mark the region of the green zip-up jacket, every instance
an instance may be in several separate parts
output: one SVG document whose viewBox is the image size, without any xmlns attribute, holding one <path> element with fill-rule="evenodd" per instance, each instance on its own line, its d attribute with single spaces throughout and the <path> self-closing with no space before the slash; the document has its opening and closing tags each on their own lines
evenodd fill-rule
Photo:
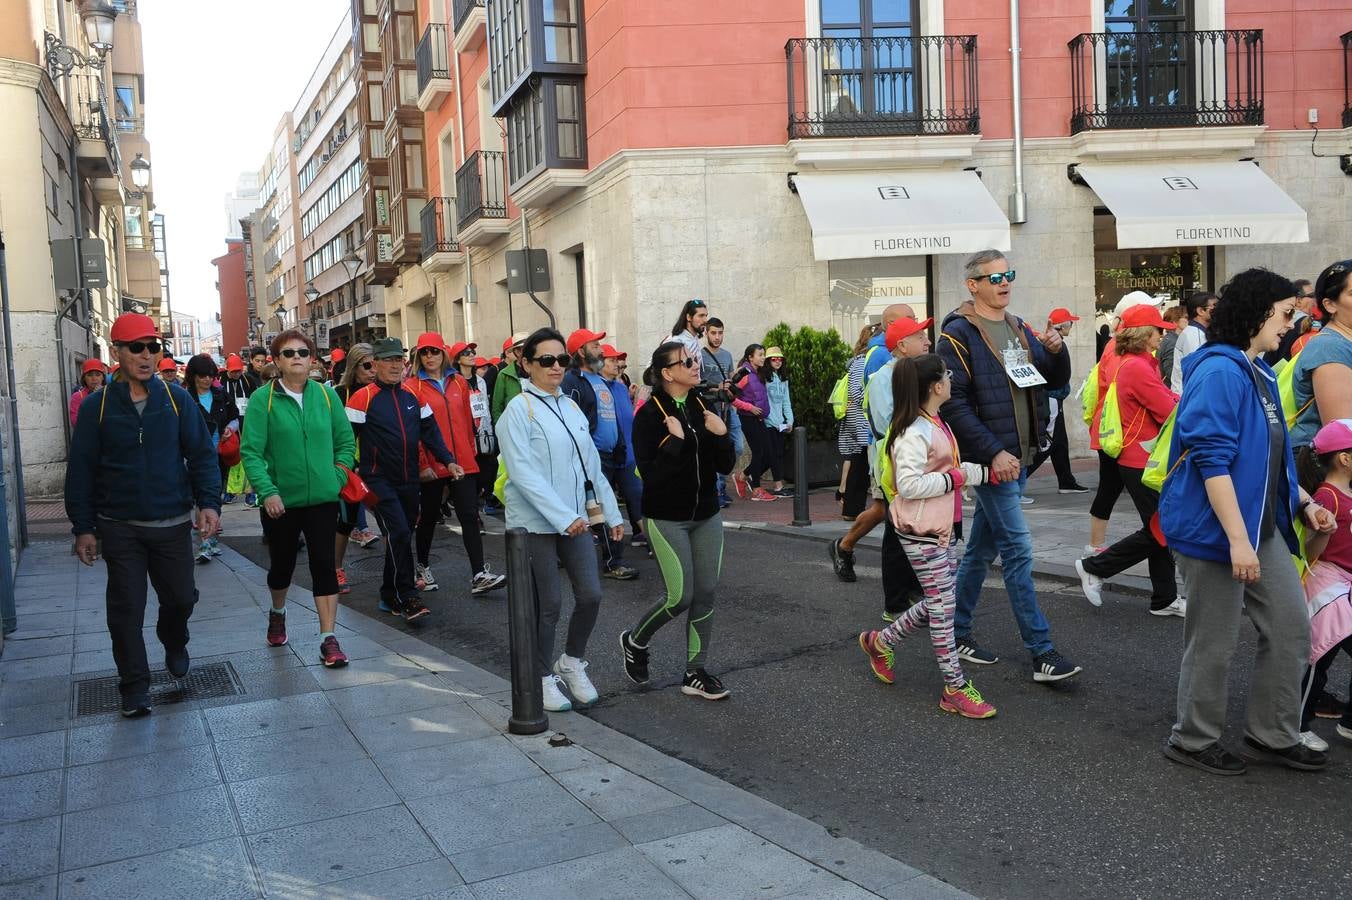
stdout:
<svg viewBox="0 0 1352 900">
<path fill-rule="evenodd" d="M 344 405 L 332 388 L 308 379 L 302 393 L 303 408 L 274 381 L 253 393 L 245 416 L 240 452 L 246 475 L 257 493 L 260 502 L 277 494 L 288 509 L 335 502 L 347 476 L 336 465 L 354 466 L 355 443 Z"/>
<path fill-rule="evenodd" d="M 492 421 L 496 425 L 508 403 L 522 391 L 520 372 L 515 363 L 509 363 L 500 370 L 494 384 L 493 395 L 491 400 L 490 413 Z"/>
</svg>

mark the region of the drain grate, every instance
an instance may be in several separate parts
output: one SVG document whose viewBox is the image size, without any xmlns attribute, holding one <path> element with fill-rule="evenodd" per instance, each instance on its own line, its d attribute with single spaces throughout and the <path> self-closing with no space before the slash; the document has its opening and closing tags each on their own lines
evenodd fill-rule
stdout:
<svg viewBox="0 0 1352 900">
<path fill-rule="evenodd" d="M 233 696 L 245 693 L 238 673 L 228 661 L 193 666 L 184 680 L 175 679 L 166 671 L 151 672 L 150 699 L 151 706 L 159 706 L 188 701 Z M 120 711 L 121 695 L 118 688 L 119 676 L 108 676 L 74 682 L 73 708 L 75 717 L 79 717 Z"/>
</svg>

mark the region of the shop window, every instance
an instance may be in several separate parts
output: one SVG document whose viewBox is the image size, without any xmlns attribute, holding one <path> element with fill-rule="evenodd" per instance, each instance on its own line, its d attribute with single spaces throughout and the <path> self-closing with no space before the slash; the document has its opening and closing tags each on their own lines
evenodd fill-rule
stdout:
<svg viewBox="0 0 1352 900">
<path fill-rule="evenodd" d="M 1097 210 L 1094 219 L 1095 249 L 1095 329 L 1103 327 L 1114 308 L 1124 295 L 1133 291 L 1141 291 L 1163 301 L 1163 309 L 1176 305 L 1193 292 L 1211 290 L 1214 282 L 1214 263 L 1213 248 L 1204 246 L 1183 246 L 1141 249 L 1117 249 L 1115 217 L 1105 210 Z"/>
<path fill-rule="evenodd" d="M 932 301 L 930 295 L 929 260 L 922 255 L 860 259 L 833 260 L 828 263 L 829 297 L 833 320 L 843 339 L 851 346 L 865 325 L 880 321 L 883 311 L 891 304 L 907 303 L 920 318 L 931 317 Z"/>
</svg>

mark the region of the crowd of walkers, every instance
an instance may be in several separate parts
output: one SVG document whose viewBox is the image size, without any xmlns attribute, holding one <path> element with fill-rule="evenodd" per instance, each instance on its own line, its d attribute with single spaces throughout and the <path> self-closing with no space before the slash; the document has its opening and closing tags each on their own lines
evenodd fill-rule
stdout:
<svg viewBox="0 0 1352 900">
<path fill-rule="evenodd" d="M 722 510 L 737 496 L 766 503 L 785 495 L 785 439 L 795 425 L 791 359 L 778 347 L 749 343 L 737 359 L 723 347 L 724 325 L 696 298 L 652 351 L 640 381 L 628 378 L 628 356 L 592 330 L 517 332 L 502 343 L 502 356 L 486 360 L 475 345 L 424 332 L 408 351 L 397 337 L 337 350 L 325 361 L 307 335 L 293 329 L 219 367 L 205 354 L 179 363 L 163 357 L 153 320 L 130 312 L 113 326 L 114 370 L 90 360 L 69 403 L 74 432 L 65 496 L 80 560 L 93 565 L 100 539 L 108 568 L 108 619 L 127 717 L 148 713 L 149 668 L 141 635 L 147 575 L 160 598 L 159 636 L 171 675 L 188 671 L 187 624 L 197 597 L 191 568 L 219 556 L 219 509 L 239 496 L 259 511 L 269 555 L 266 643 L 286 644 L 286 601 L 300 552 L 306 552 L 320 628 L 319 657 L 326 667 L 348 664 L 336 634 L 339 597 L 352 589 L 344 567 L 350 541 L 384 544 L 378 608 L 414 624 L 434 613 L 424 600 L 432 591 L 459 592 L 431 570 L 439 523 L 454 521 L 470 574 L 462 592 L 481 597 L 506 584 L 485 562 L 484 515 L 526 530 L 538 618 L 536 673 L 551 712 L 596 702 L 586 654 L 607 580 L 641 577 L 631 558 L 656 560 L 662 595 L 618 636 L 624 672 L 636 685 L 650 682 L 649 644 L 665 623 L 686 619 L 685 694 L 718 701 L 731 693 L 708 666 L 723 548 Z M 1218 775 L 1242 774 L 1249 757 L 1308 771 L 1326 766 L 1328 744 L 1310 728 L 1313 717 L 1338 717 L 1337 734 L 1352 741 L 1352 711 L 1326 688 L 1336 655 L 1352 652 L 1352 261 L 1329 265 L 1312 285 L 1257 268 L 1236 274 L 1218 294 L 1196 293 L 1172 311 L 1139 290 L 1122 297 L 1096 341 L 1098 360 L 1077 395 L 1099 474 L 1089 512 L 1089 541 L 1074 564 L 1087 602 L 1100 607 L 1113 578 L 1144 561 L 1151 577 L 1150 615 L 1183 619 L 1176 722 L 1163 747 L 1167 758 Z M 872 675 L 890 685 L 902 639 L 926 631 L 940 674 L 939 709 L 977 720 L 997 715 L 970 673 L 1000 663 L 991 635 L 977 641 L 974 613 L 995 557 L 1035 683 L 1073 680 L 1083 669 L 1057 648 L 1035 587 L 1026 478 L 1050 458 L 1061 494 L 1088 494 L 1070 465 L 1072 374 L 1067 343 L 1079 317 L 1058 307 L 1038 331 L 1012 310 L 1016 272 L 1005 254 L 991 249 L 968 258 L 963 275 L 968 298 L 938 324 L 897 303 L 861 334 L 834 394 L 843 474 L 837 497 L 851 528 L 828 548 L 836 576 L 853 583 L 857 542 L 882 525 L 882 626 L 857 635 Z M 1243 617 L 1260 635 L 1241 752 L 1223 746 L 1229 674 Z M 1123 491 L 1135 506 L 1141 527 L 1108 546 L 1108 521 Z M 574 600 L 558 647 L 567 579 Z"/>
</svg>

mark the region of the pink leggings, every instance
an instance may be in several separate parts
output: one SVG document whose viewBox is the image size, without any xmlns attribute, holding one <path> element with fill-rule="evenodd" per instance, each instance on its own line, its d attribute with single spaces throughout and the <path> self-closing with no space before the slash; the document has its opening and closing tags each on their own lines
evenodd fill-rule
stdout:
<svg viewBox="0 0 1352 900">
<path fill-rule="evenodd" d="M 880 633 L 881 640 L 890 647 L 895 646 L 900 640 L 928 626 L 934 652 L 945 683 L 952 688 L 961 688 L 966 683 L 956 650 L 953 618 L 955 606 L 955 575 L 957 567 L 956 542 L 952 540 L 945 548 L 931 543 L 902 539 L 901 544 L 923 590 L 924 598 L 913 605 Z"/>
</svg>

